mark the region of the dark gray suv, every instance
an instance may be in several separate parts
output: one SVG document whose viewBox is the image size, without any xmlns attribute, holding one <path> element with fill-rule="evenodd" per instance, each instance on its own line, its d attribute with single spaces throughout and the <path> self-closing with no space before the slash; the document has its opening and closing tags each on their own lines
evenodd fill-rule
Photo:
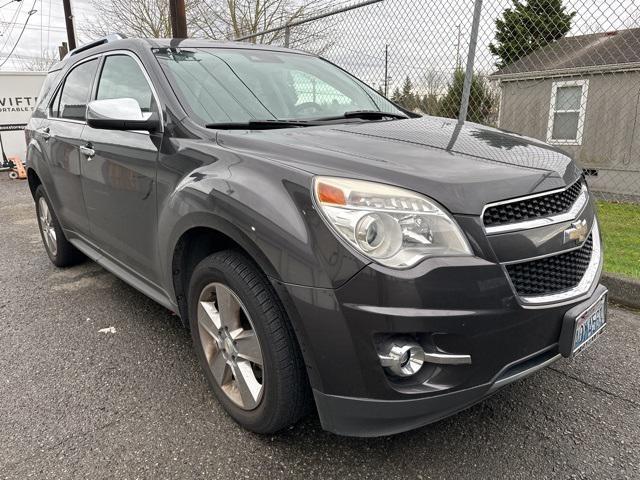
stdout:
<svg viewBox="0 0 640 480">
<path fill-rule="evenodd" d="M 324 429 L 341 434 L 364 436 L 386 435 L 421 426 L 460 411 L 563 356 L 572 357 L 598 336 L 606 324 L 606 291 L 599 283 L 603 254 L 593 201 L 579 167 L 562 152 L 539 141 L 487 127 L 407 113 L 340 68 L 316 56 L 278 48 L 194 40 L 124 39 L 115 35 L 74 50 L 50 72 L 27 130 L 29 179 L 45 248 L 53 264 L 65 268 L 87 256 L 178 315 L 192 334 L 195 350 L 213 392 L 233 419 L 254 432 L 273 433 L 298 420 L 315 405 Z"/>
</svg>

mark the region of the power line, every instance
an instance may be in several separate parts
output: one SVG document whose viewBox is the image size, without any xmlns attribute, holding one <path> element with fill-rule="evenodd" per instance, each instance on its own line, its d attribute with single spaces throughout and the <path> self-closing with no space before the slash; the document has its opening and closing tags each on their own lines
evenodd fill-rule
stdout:
<svg viewBox="0 0 640 480">
<path fill-rule="evenodd" d="M 60 31 L 64 32 L 67 30 L 63 27 L 56 26 L 46 27 L 48 26 L 43 26 L 43 30 L 45 31 L 49 30 L 54 31 Z M 5 26 L 12 25 L 16 26 L 20 25 L 24 25 L 24 23 L 22 22 L 4 22 L 0 21 L 0 25 L 7 25 Z M 40 27 L 36 25 L 30 25 L 26 27 L 29 30 L 40 30 Z"/>
<path fill-rule="evenodd" d="M 10 40 L 14 25 L 10 25 L 9 29 L 8 27 L 8 33 L 7 31 L 3 32 L 3 36 L 6 32 L 7 36 L 6 39 L 1 48 L 0 47 L 0 51 L 4 49 Z M 15 22 L 17 19 L 21 11 L 23 4 L 24 3 L 20 2 L 18 7 L 14 12 L 13 16 L 11 18 L 11 22 Z"/>
<path fill-rule="evenodd" d="M 37 0 L 34 0 L 32 6 L 31 10 L 29 11 L 23 27 L 12 49 L 2 63 L 0 63 L 0 69 L 6 63 L 14 52 L 18 45 L 23 35 L 30 18 L 37 12 L 34 8 Z"/>
<path fill-rule="evenodd" d="M 11 4 L 12 3 L 16 2 L 20 2 L 23 0 L 11 0 L 7 2 L 1 5 L 0 4 L 0 8 L 2 8 Z"/>
</svg>

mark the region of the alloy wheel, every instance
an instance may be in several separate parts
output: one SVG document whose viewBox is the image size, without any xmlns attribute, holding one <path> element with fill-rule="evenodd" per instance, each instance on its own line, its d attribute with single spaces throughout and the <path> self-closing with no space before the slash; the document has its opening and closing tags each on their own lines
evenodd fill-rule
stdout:
<svg viewBox="0 0 640 480">
<path fill-rule="evenodd" d="M 236 293 L 222 283 L 211 283 L 204 288 L 199 296 L 197 318 L 201 344 L 209 367 L 216 382 L 229 399 L 244 410 L 252 410 L 258 406 L 262 398 L 264 387 L 262 351 L 250 316 Z"/>
<path fill-rule="evenodd" d="M 57 253 L 57 238 L 53 222 L 52 214 L 44 197 L 42 196 L 38 199 L 39 223 L 43 238 L 49 252 L 55 257 Z"/>
</svg>

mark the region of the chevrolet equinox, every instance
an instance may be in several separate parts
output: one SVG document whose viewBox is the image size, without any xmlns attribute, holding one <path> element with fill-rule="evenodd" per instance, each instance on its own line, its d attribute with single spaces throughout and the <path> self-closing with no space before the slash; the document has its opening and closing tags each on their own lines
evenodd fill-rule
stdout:
<svg viewBox="0 0 640 480">
<path fill-rule="evenodd" d="M 317 56 L 276 47 L 194 40 L 128 39 L 115 34 L 74 50 L 49 72 L 26 132 L 28 179 L 46 252 L 56 267 L 67 267 L 87 256 L 179 316 L 191 333 L 196 354 L 214 395 L 233 419 L 253 432 L 272 433 L 294 423 L 315 406 L 324 429 L 343 435 L 366 436 L 387 435 L 422 426 L 459 411 L 562 357 L 572 357 L 599 335 L 606 324 L 606 289 L 599 284 L 603 253 L 593 199 L 581 170 L 566 154 L 538 140 L 471 123 L 418 115 L 400 108 L 345 71 Z"/>
</svg>

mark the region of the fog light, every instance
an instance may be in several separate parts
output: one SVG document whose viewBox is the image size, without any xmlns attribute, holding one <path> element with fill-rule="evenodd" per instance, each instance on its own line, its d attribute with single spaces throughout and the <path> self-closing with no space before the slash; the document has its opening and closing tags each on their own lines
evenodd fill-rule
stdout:
<svg viewBox="0 0 640 480">
<path fill-rule="evenodd" d="M 412 376 L 419 371 L 424 362 L 424 349 L 416 342 L 400 340 L 393 340 L 383 345 L 378 355 L 382 366 L 386 368 L 393 374 L 397 376 L 406 377 Z"/>
</svg>

